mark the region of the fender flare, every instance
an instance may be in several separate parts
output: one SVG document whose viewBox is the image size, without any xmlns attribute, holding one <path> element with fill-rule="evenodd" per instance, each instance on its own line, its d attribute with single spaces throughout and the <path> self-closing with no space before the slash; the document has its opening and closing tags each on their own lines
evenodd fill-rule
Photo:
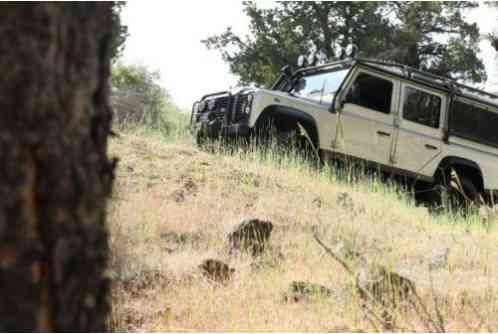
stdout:
<svg viewBox="0 0 498 334">
<path fill-rule="evenodd" d="M 265 119 L 271 118 L 277 116 L 281 116 L 293 119 L 300 123 L 306 130 L 310 136 L 314 143 L 315 147 L 319 148 L 319 144 L 318 129 L 315 119 L 313 117 L 299 109 L 287 106 L 277 105 L 269 105 L 259 114 L 255 124 L 254 128 L 258 128 Z"/>
</svg>

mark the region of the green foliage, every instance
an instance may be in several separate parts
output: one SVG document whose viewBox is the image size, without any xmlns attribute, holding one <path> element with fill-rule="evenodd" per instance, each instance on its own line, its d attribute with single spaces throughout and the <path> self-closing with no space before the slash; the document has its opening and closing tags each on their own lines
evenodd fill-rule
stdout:
<svg viewBox="0 0 498 334">
<path fill-rule="evenodd" d="M 112 61 L 115 62 L 121 55 L 124 49 L 126 40 L 129 35 L 127 26 L 122 24 L 121 17 L 121 13 L 123 9 L 127 2 L 121 1 L 115 1 L 112 12 L 112 17 L 111 56 Z"/>
<path fill-rule="evenodd" d="M 261 9 L 253 2 L 244 2 L 244 11 L 250 20 L 250 34 L 244 38 L 238 36 L 229 28 L 222 34 L 209 37 L 202 41 L 209 49 L 219 50 L 224 60 L 229 63 L 232 72 L 238 75 L 242 84 L 270 85 L 278 75 L 279 69 L 286 64 L 294 64 L 299 54 L 306 53 L 312 44 L 317 50 L 322 49 L 329 55 L 333 55 L 333 45 L 345 47 L 347 44 L 354 43 L 360 46 L 360 56 L 388 59 L 458 79 L 482 82 L 487 78 L 482 61 L 477 57 L 479 32 L 476 24 L 469 24 L 463 20 L 462 13 L 465 9 L 475 7 L 476 3 L 468 2 L 279 2 L 273 9 Z"/>
<path fill-rule="evenodd" d="M 181 111 L 172 101 L 167 91 L 159 84 L 160 78 L 160 74 L 142 65 L 125 65 L 118 63 L 112 66 L 111 84 L 112 88 L 111 103 L 113 107 L 115 124 L 119 127 L 129 127 L 144 126 L 150 129 L 159 131 L 168 136 L 183 130 L 187 121 L 187 114 Z"/>
<path fill-rule="evenodd" d="M 496 24 L 495 22 L 494 32 L 490 33 L 488 37 L 494 49 L 498 52 L 498 21 Z M 496 12 L 497 18 L 498 16 L 498 1 L 488 1 L 490 2 L 485 2 L 486 7 L 487 6 Z"/>
<path fill-rule="evenodd" d="M 480 36 L 477 24 L 467 23 L 463 18 L 463 11 L 477 7 L 476 3 L 470 2 L 395 2 L 390 4 L 396 14 L 395 26 L 396 32 L 391 40 L 389 49 L 397 51 L 396 60 L 411 66 L 417 67 L 441 75 L 472 82 L 481 82 L 487 79 L 483 63 L 477 56 L 479 50 L 478 45 Z"/>
</svg>

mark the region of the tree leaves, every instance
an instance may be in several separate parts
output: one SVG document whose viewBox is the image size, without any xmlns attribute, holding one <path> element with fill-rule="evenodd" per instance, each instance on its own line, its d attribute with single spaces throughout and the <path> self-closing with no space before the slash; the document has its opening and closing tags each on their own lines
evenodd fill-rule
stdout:
<svg viewBox="0 0 498 334">
<path fill-rule="evenodd" d="M 250 19 L 250 34 L 244 37 L 238 36 L 229 28 L 222 34 L 209 37 L 202 41 L 208 48 L 220 51 L 224 60 L 229 63 L 231 71 L 239 76 L 241 85 L 251 84 L 270 86 L 277 76 L 281 67 L 287 64 L 294 64 L 299 54 L 306 53 L 312 47 L 324 50 L 329 56 L 333 55 L 333 45 L 344 47 L 352 42 L 360 47 L 360 56 L 385 59 L 398 62 L 452 78 L 480 82 L 487 78 L 482 61 L 477 57 L 479 36 L 479 31 L 476 24 L 469 24 L 463 19 L 462 11 L 478 6 L 472 2 L 331 2 L 279 2 L 273 9 L 261 9 L 253 2 L 244 2 L 244 12 Z"/>
</svg>

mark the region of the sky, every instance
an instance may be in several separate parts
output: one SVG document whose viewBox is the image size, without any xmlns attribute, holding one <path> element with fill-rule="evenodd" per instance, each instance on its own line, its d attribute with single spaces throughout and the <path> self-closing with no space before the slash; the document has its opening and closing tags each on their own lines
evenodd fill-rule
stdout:
<svg viewBox="0 0 498 334">
<path fill-rule="evenodd" d="M 242 10 L 242 3 L 234 0 L 194 1 L 178 0 L 174 1 L 157 1 L 153 2 L 129 1 L 122 12 L 122 22 L 128 26 L 129 36 L 126 43 L 122 61 L 126 64 L 142 64 L 161 73 L 161 84 L 170 94 L 177 105 L 189 109 L 194 101 L 207 93 L 225 90 L 237 84 L 237 78 L 230 73 L 229 65 L 222 61 L 219 51 L 209 50 L 199 41 L 210 36 L 224 32 L 229 25 L 238 34 L 246 36 L 249 22 Z M 479 44 L 481 51 L 480 55 L 485 64 L 489 80 L 485 87 L 487 90 L 498 91 L 498 72 L 496 54 L 488 41 L 483 41 Z M 482 33 L 488 33 L 498 26 L 498 12 L 484 7 L 472 11 L 468 15 L 468 21 L 478 23 Z M 272 7 L 273 1 L 257 1 L 261 7 Z"/>
</svg>

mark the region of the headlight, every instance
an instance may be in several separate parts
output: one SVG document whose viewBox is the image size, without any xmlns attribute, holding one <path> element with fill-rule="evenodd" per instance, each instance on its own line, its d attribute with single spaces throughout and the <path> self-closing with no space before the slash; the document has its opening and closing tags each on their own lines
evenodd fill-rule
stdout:
<svg viewBox="0 0 498 334">
<path fill-rule="evenodd" d="M 250 114 L 251 109 L 253 100 L 254 98 L 253 94 L 249 94 L 248 96 L 247 94 L 247 99 L 245 104 L 243 106 L 243 112 L 247 114 Z"/>
<path fill-rule="evenodd" d="M 212 111 L 213 109 L 214 111 L 216 103 L 215 99 L 210 99 L 212 100 L 208 100 L 207 104 L 208 110 Z"/>
<path fill-rule="evenodd" d="M 201 101 L 198 106 L 198 108 L 199 112 L 203 112 L 204 111 L 206 107 L 206 103 L 205 101 Z"/>
</svg>

